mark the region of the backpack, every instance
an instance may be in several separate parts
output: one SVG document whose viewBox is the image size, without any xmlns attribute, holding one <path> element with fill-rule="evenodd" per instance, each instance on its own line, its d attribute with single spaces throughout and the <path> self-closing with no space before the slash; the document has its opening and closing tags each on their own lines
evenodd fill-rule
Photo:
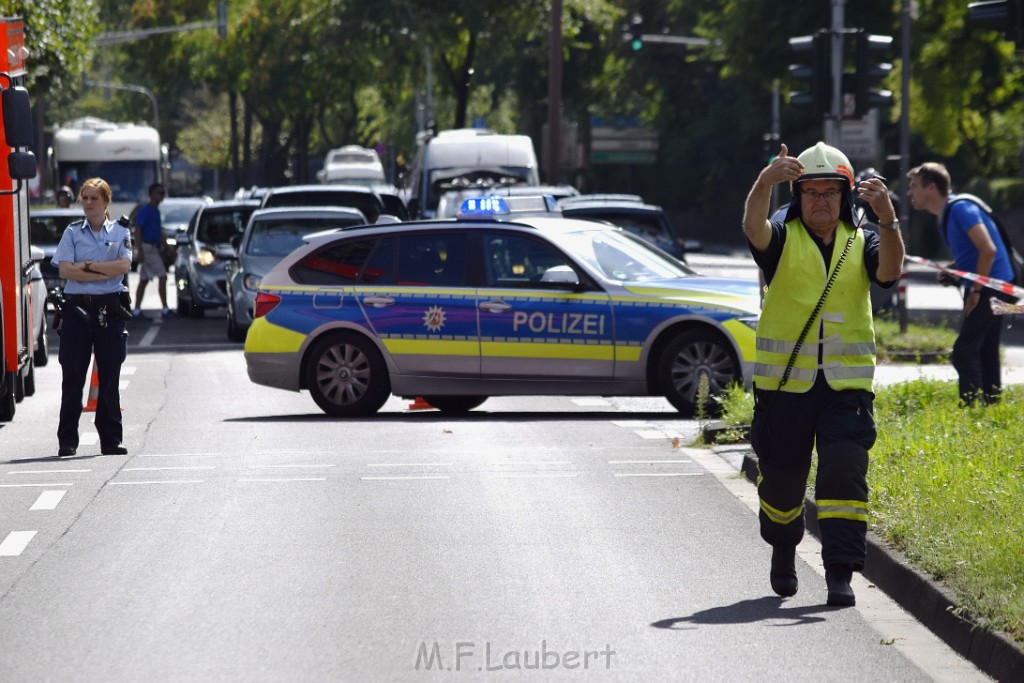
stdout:
<svg viewBox="0 0 1024 683">
<path fill-rule="evenodd" d="M 989 217 L 996 227 L 1007 253 L 1013 273 L 1013 283 L 1019 285 L 1024 284 L 1024 257 L 1012 243 L 1008 233 L 1001 221 L 988 204 L 978 197 L 970 194 L 958 194 L 952 202 L 947 203 L 942 219 L 942 225 L 943 235 L 948 244 L 948 223 L 949 211 L 953 205 L 961 201 L 970 201 L 979 206 Z"/>
</svg>

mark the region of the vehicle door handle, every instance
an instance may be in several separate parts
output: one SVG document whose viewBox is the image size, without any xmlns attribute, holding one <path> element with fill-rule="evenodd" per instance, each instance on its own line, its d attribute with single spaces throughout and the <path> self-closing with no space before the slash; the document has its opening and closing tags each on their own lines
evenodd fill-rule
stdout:
<svg viewBox="0 0 1024 683">
<path fill-rule="evenodd" d="M 391 297 L 383 296 L 368 296 L 363 298 L 363 303 L 374 308 L 383 308 L 394 305 L 395 299 Z"/>
<path fill-rule="evenodd" d="M 479 305 L 479 308 L 491 313 L 499 313 L 511 310 L 512 306 L 500 300 L 493 300 L 484 302 Z"/>
</svg>

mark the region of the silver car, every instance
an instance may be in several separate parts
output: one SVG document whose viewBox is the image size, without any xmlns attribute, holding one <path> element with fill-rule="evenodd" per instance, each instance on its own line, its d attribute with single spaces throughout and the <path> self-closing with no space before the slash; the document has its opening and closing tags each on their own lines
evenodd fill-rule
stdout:
<svg viewBox="0 0 1024 683">
<path fill-rule="evenodd" d="M 174 270 L 179 315 L 195 318 L 203 317 L 206 310 L 227 305 L 226 265 L 234 255 L 232 239 L 243 233 L 251 215 L 258 205 L 258 200 L 217 202 L 201 207 L 191 220 L 187 228 L 176 235 L 177 257 Z"/>
<path fill-rule="evenodd" d="M 302 245 L 304 236 L 320 232 L 367 224 L 366 216 L 358 209 L 327 207 L 260 209 L 254 211 L 242 236 L 235 238 L 236 254 L 227 262 L 227 336 L 232 341 L 244 341 L 253 320 L 253 308 L 257 289 L 263 276 L 296 248 Z"/>
</svg>

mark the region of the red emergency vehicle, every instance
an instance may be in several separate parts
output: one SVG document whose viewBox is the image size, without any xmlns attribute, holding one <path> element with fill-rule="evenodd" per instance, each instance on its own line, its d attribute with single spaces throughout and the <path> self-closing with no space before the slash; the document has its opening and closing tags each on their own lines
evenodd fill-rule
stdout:
<svg viewBox="0 0 1024 683">
<path fill-rule="evenodd" d="M 0 421 L 10 421 L 14 416 L 16 405 L 26 394 L 26 382 L 32 383 L 33 375 L 33 343 L 30 305 L 29 272 L 31 268 L 27 181 L 36 175 L 35 155 L 27 150 L 33 142 L 29 97 L 25 85 L 27 51 L 24 46 L 23 21 L 18 18 L 0 17 L 0 143 L 0 351 Z"/>
</svg>

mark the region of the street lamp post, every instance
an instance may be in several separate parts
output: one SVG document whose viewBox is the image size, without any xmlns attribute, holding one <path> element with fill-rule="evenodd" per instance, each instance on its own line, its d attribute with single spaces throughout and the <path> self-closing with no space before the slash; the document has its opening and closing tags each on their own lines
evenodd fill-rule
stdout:
<svg viewBox="0 0 1024 683">
<path fill-rule="evenodd" d="M 83 85 L 89 87 L 100 87 L 143 94 L 149 98 L 153 109 L 153 127 L 159 130 L 159 116 L 157 100 L 153 92 L 145 87 L 138 85 L 116 83 L 104 81 L 95 81 L 87 78 L 83 78 Z"/>
</svg>

